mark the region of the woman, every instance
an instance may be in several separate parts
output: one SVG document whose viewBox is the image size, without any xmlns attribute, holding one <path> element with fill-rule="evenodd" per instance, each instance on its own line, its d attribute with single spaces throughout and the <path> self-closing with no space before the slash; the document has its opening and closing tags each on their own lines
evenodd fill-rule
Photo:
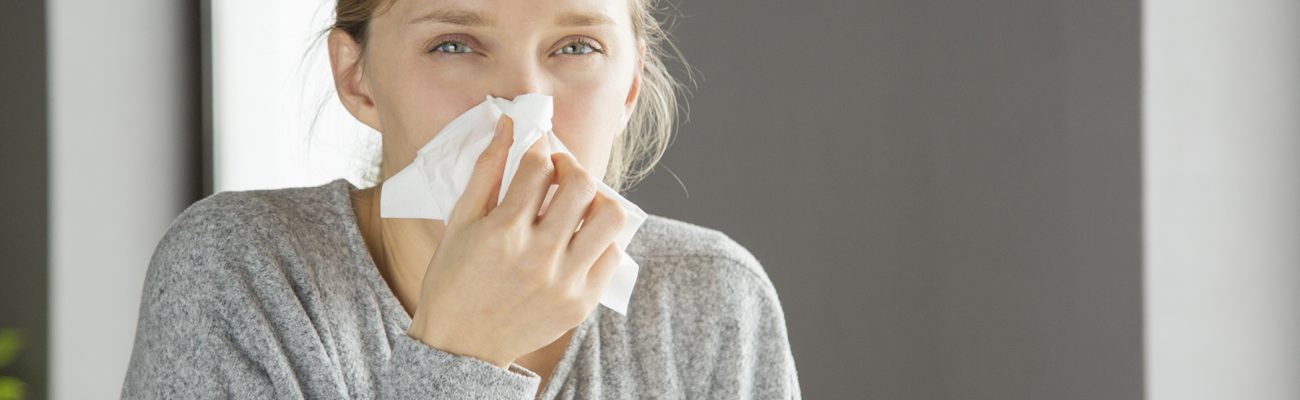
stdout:
<svg viewBox="0 0 1300 400">
<path fill-rule="evenodd" d="M 721 232 L 651 214 L 625 250 L 641 267 L 626 316 L 597 306 L 601 290 L 619 256 L 611 240 L 624 215 L 611 198 L 594 190 L 597 175 L 617 190 L 645 171 L 630 171 L 636 157 L 657 160 L 665 145 L 674 108 L 673 82 L 658 59 L 664 35 L 651 15 L 652 0 L 510 0 L 465 2 L 446 0 L 339 0 L 327 41 L 338 96 L 352 115 L 382 134 L 381 181 L 406 166 L 442 126 L 489 95 L 507 98 L 534 91 L 554 96 L 554 131 L 574 154 L 552 153 L 543 139 L 528 150 L 510 187 L 500 187 L 511 126 L 505 117 L 449 221 L 379 218 L 380 186 L 359 189 L 342 179 L 316 187 L 219 193 L 193 204 L 178 217 L 160 242 L 149 267 L 132 358 L 122 395 L 129 398 L 262 397 L 285 398 L 799 398 L 800 392 L 780 302 L 766 274 L 752 254 Z"/>
</svg>

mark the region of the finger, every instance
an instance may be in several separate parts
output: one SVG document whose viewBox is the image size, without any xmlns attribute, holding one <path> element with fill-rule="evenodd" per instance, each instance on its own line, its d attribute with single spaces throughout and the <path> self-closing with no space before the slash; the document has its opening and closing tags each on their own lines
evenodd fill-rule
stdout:
<svg viewBox="0 0 1300 400">
<path fill-rule="evenodd" d="M 598 184 L 571 154 L 560 152 L 552 154 L 558 188 L 550 202 L 545 213 L 541 218 L 540 229 L 548 233 L 552 237 L 562 238 L 565 246 L 576 230 L 581 219 L 587 212 L 593 199 L 598 191 Z"/>
<path fill-rule="evenodd" d="M 484 216 L 495 207 L 504 171 L 506 158 L 510 146 L 513 141 L 513 121 L 507 116 L 503 114 L 499 120 L 490 143 L 478 157 L 469 181 L 464 192 L 453 208 L 452 215 L 449 219 L 448 224 L 464 222 Z"/>
<path fill-rule="evenodd" d="M 602 252 L 614 239 L 625 223 L 626 216 L 620 205 L 606 194 L 598 192 L 592 202 L 590 211 L 581 224 L 580 228 L 570 241 L 568 248 L 569 255 L 577 260 L 583 261 L 581 265 L 585 266 L 590 265 L 599 257 Z"/>
<path fill-rule="evenodd" d="M 539 212 L 540 206 L 554 179 L 554 166 L 550 156 L 550 147 L 546 136 L 542 136 L 522 155 L 518 169 L 511 181 L 505 197 L 498 208 L 493 212 L 499 212 L 512 219 L 532 222 L 536 220 Z"/>
<path fill-rule="evenodd" d="M 586 285 L 588 285 L 588 289 L 599 293 L 607 286 L 623 256 L 618 249 L 617 245 L 611 242 L 597 260 L 592 265 L 586 276 Z"/>
</svg>

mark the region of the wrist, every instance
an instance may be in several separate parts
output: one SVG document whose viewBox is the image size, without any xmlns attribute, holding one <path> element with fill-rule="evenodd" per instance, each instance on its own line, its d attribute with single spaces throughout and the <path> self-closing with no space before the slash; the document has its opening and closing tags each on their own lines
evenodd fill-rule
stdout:
<svg viewBox="0 0 1300 400">
<path fill-rule="evenodd" d="M 423 323 L 424 319 L 416 316 L 406 334 L 432 348 L 449 353 L 474 358 L 495 366 L 499 368 L 508 370 L 514 359 L 483 352 L 471 349 L 483 347 L 454 341 L 455 335 L 448 335 L 437 329 L 430 329 L 427 324 Z"/>
</svg>

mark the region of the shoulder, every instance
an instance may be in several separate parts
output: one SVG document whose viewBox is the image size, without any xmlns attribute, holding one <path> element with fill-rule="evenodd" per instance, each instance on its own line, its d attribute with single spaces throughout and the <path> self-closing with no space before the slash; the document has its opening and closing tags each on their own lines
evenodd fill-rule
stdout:
<svg viewBox="0 0 1300 400">
<path fill-rule="evenodd" d="M 320 298 L 302 277 L 304 263 L 294 260 L 302 247 L 285 232 L 298 232 L 311 225 L 310 218 L 327 218 L 330 203 L 321 201 L 331 188 L 325 187 L 220 192 L 197 201 L 180 212 L 159 240 L 148 266 L 141 294 L 135 340 L 122 397 L 194 397 L 189 395 L 145 393 L 171 390 L 190 394 L 214 392 L 220 384 L 233 382 L 248 387 L 271 388 L 270 378 L 294 375 L 283 371 L 285 357 L 318 359 L 320 346 L 312 313 Z M 211 379 L 219 374 L 224 380 Z"/>
<path fill-rule="evenodd" d="M 172 228 L 182 228 L 203 227 L 213 230 L 236 228 L 290 222 L 294 222 L 300 219 L 309 219 L 322 213 L 334 211 L 340 203 L 347 203 L 346 181 L 337 180 L 332 182 L 316 186 L 234 191 L 223 191 L 204 198 L 190 205 L 174 220 Z"/>
<path fill-rule="evenodd" d="M 675 259 L 704 261 L 739 269 L 743 272 L 766 276 L 756 258 L 751 252 L 725 233 L 716 229 L 658 215 L 650 214 L 634 236 L 627 249 L 627 253 L 636 258 L 644 258 L 660 260 Z"/>
<path fill-rule="evenodd" d="M 744 387 L 754 387 L 754 382 L 765 382 L 758 397 L 767 398 L 791 398 L 790 392 L 799 390 L 781 302 L 762 264 L 749 250 L 719 230 L 659 216 L 650 216 L 629 244 L 627 253 L 641 266 L 627 319 L 609 319 L 609 324 L 626 324 L 626 329 L 609 331 L 630 335 L 629 341 L 645 343 L 656 350 L 644 354 L 648 359 L 671 353 L 678 376 L 693 377 L 686 384 L 690 397 L 709 398 L 724 397 Z"/>
<path fill-rule="evenodd" d="M 342 190 L 342 185 L 347 185 L 346 181 L 337 180 L 319 186 L 237 191 L 223 191 L 204 198 L 190 205 L 175 218 L 164 235 L 162 242 L 200 250 L 238 249 L 242 246 L 263 243 L 271 243 L 284 238 L 274 234 L 292 232 L 336 221 L 341 216 L 340 210 L 349 206 L 346 190 Z"/>
<path fill-rule="evenodd" d="M 628 245 L 627 252 L 641 267 L 637 288 L 656 293 L 660 299 L 671 299 L 675 304 L 659 304 L 660 307 L 686 307 L 707 310 L 715 313 L 734 314 L 743 312 L 739 308 L 751 306 L 755 302 L 776 302 L 776 292 L 764 267 L 751 251 L 720 230 L 666 217 L 651 214 Z"/>
<path fill-rule="evenodd" d="M 190 205 L 173 220 L 157 244 L 151 262 L 149 279 L 162 279 L 161 275 L 192 274 L 191 280 L 206 277 L 210 278 L 212 273 L 228 273 L 241 265 L 246 273 L 250 266 L 264 267 L 274 264 L 283 252 L 298 247 L 292 245 L 297 237 L 326 234 L 325 230 L 331 229 L 327 219 L 337 219 L 338 186 L 339 180 L 322 186 L 239 191 L 223 191 L 204 198 Z"/>
</svg>

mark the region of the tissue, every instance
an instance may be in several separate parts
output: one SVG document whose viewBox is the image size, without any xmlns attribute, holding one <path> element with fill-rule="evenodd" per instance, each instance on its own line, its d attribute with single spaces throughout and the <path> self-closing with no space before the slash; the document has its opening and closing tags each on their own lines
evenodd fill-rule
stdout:
<svg viewBox="0 0 1300 400">
<path fill-rule="evenodd" d="M 419 150 L 413 162 L 382 183 L 380 211 L 382 218 L 403 218 L 447 220 L 470 180 L 477 159 L 490 143 L 501 114 L 509 115 L 513 122 L 513 142 L 508 152 L 497 203 L 504 199 L 524 153 L 538 140 L 548 139 L 552 153 L 560 152 L 572 154 L 552 131 L 553 99 L 550 95 L 530 93 L 517 96 L 513 101 L 488 95 L 484 101 L 455 118 Z M 606 184 L 598 181 L 598 190 L 616 200 L 623 208 L 627 217 L 624 225 L 614 238 L 620 259 L 608 284 L 603 291 L 599 304 L 624 315 L 640 268 L 625 252 L 627 245 L 646 218 L 646 213 Z"/>
</svg>

